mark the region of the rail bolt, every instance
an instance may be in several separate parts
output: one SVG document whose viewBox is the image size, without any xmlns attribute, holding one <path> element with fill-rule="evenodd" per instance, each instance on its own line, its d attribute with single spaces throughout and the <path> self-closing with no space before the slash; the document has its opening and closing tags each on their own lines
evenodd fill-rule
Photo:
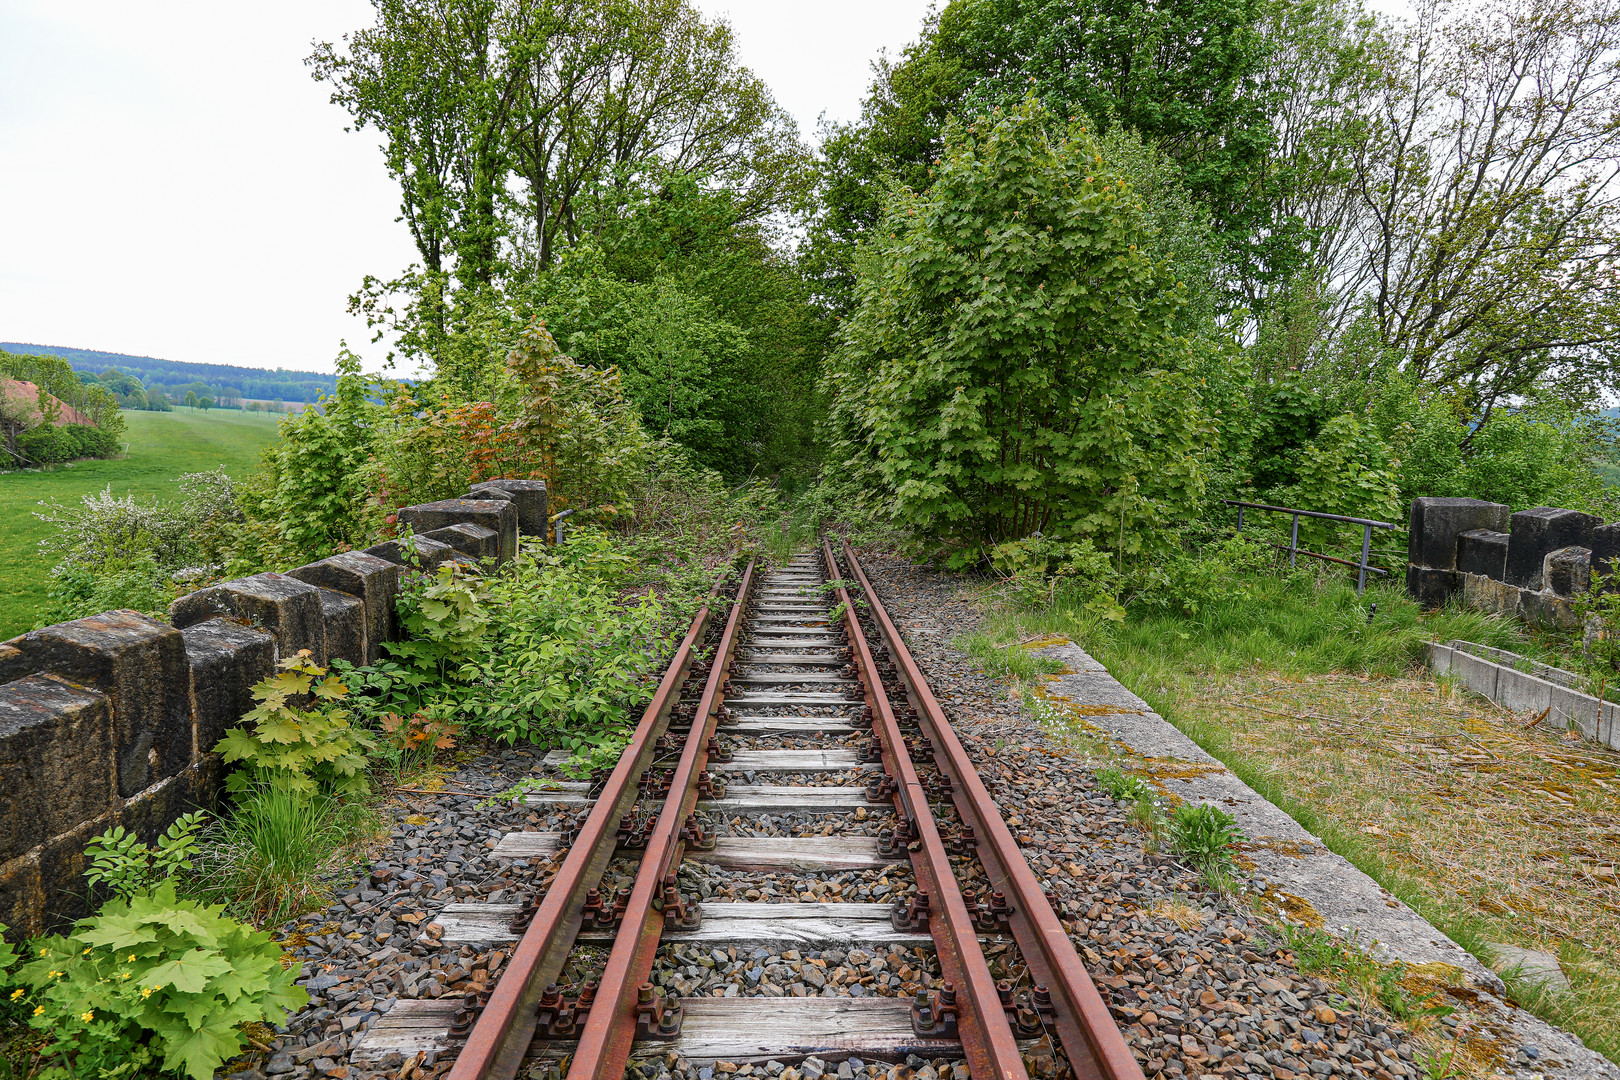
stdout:
<svg viewBox="0 0 1620 1080">
<path fill-rule="evenodd" d="M 476 991 L 469 991 L 464 995 L 461 1008 L 454 1014 L 450 1028 L 450 1034 L 454 1037 L 464 1037 L 470 1034 L 482 1006 L 479 995 Z"/>
</svg>

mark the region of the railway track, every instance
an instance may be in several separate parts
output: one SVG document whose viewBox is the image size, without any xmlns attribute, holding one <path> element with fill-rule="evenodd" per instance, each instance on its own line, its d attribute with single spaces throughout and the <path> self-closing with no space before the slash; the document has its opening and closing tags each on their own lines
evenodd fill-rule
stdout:
<svg viewBox="0 0 1620 1080">
<path fill-rule="evenodd" d="M 1005 823 L 854 556 L 824 543 L 769 572 L 749 564 L 734 587 L 699 611 L 616 768 L 594 782 L 557 781 L 524 796 L 534 806 L 574 812 L 570 833 L 513 832 L 494 851 L 549 871 L 518 904 L 449 904 L 435 918 L 442 944 L 511 949 L 500 979 L 487 994 L 398 1002 L 354 1050 L 355 1062 L 426 1052 L 456 1054 L 449 1080 L 510 1080 L 533 1070 L 574 1079 L 621 1077 L 633 1056 L 671 1053 L 701 1063 L 942 1061 L 961 1076 L 1018 1080 L 1034 1072 L 1101 1080 L 1141 1080 L 1141 1072 Z"/>
</svg>

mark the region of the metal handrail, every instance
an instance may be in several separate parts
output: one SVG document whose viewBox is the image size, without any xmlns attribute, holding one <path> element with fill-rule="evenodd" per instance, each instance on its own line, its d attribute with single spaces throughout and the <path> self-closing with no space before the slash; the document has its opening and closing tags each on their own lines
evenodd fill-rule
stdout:
<svg viewBox="0 0 1620 1080">
<path fill-rule="evenodd" d="M 1376 520 L 1234 500 L 1221 500 L 1224 504 L 1238 507 L 1238 514 L 1236 532 L 1241 533 L 1245 508 L 1290 514 L 1292 519 L 1290 544 L 1286 546 L 1268 541 L 1273 546 L 1290 552 L 1290 567 L 1297 566 L 1297 555 L 1302 554 L 1325 561 L 1358 567 L 1356 590 L 1363 593 L 1368 571 L 1388 576 L 1390 571 L 1369 565 L 1371 532 L 1374 527 L 1398 530 L 1401 526 Z M 1298 548 L 1299 520 L 1301 516 L 1361 525 L 1363 529 L 1363 540 L 1359 563 Z"/>
</svg>

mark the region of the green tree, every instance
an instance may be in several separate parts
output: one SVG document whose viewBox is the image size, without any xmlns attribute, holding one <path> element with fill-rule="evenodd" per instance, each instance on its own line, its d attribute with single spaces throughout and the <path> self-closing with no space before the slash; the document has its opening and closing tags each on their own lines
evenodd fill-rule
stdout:
<svg viewBox="0 0 1620 1080">
<path fill-rule="evenodd" d="M 319 407 L 287 415 L 279 424 L 280 439 L 266 449 L 252 499 L 259 517 L 274 522 L 283 540 L 302 558 L 321 558 L 345 542 L 354 546 L 374 535 L 380 513 L 370 499 L 370 472 L 366 467 L 372 458 L 375 433 L 384 409 L 369 400 L 358 357 L 344 347 L 337 360 L 339 376 L 335 393 L 322 399 Z"/>
<path fill-rule="evenodd" d="M 1189 191 L 1207 208 L 1237 280 L 1287 274 L 1293 261 L 1290 222 L 1273 220 L 1271 202 L 1254 194 L 1273 138 L 1270 111 L 1271 89 L 1263 79 L 1269 57 L 1264 0 L 1178 0 L 1150 5 L 1121 0 L 953 0 L 926 21 L 919 39 L 894 63 L 881 63 L 858 124 L 832 128 L 823 146 L 822 212 L 812 236 L 812 249 L 832 301 L 847 300 L 853 241 L 877 221 L 886 179 L 921 190 L 941 149 L 946 117 L 977 118 L 998 107 L 1010 110 L 1031 93 L 1063 117 L 1089 116 L 1105 131 L 1120 125 L 1167 152 L 1182 168 Z"/>
<path fill-rule="evenodd" d="M 759 221 L 789 208 L 808 189 L 808 158 L 792 121 L 774 102 L 762 82 L 738 63 L 730 26 L 704 18 L 688 0 L 541 0 L 374 0 L 377 24 L 351 35 L 344 48 L 319 44 L 309 63 L 360 126 L 383 133 L 389 169 L 401 186 L 403 218 L 412 229 L 424 266 L 389 282 L 370 280 L 354 302 L 375 321 L 402 330 L 402 349 L 441 360 L 461 302 L 516 270 L 549 268 L 563 248 L 579 242 L 597 203 L 615 204 L 643 173 L 675 168 L 733 193 L 739 220 Z"/>
<path fill-rule="evenodd" d="M 1204 488 L 1199 456 L 1212 437 L 1197 376 L 1209 359 L 1201 341 L 1176 331 L 1187 297 L 1164 261 L 1149 254 L 1155 239 L 1142 201 L 1102 156 L 1099 142 L 1081 121 L 1067 127 L 1045 107 L 1028 100 L 1011 113 L 968 127 L 950 126 L 932 186 L 922 195 L 901 191 L 892 196 L 857 280 L 858 307 L 844 327 L 827 375 L 835 433 L 850 467 L 868 470 L 893 494 L 898 516 L 924 534 L 969 548 L 1040 532 L 1134 553 L 1166 542 L 1162 526 L 1192 511 Z"/>
<path fill-rule="evenodd" d="M 1264 371 L 1283 365 L 1370 384 L 1385 364 L 1458 403 L 1476 432 L 1487 430 L 1497 410 L 1548 395 L 1569 403 L 1586 403 L 1620 384 L 1620 303 L 1612 284 L 1620 263 L 1620 193 L 1613 181 L 1620 169 L 1620 9 L 1588 0 L 1496 0 L 1467 9 L 1448 0 L 1424 0 L 1411 21 L 1371 26 L 1353 5 L 1340 5 L 1287 55 L 1298 86 L 1286 101 L 1284 134 L 1295 182 L 1291 207 L 1313 239 L 1309 269 L 1279 301 L 1261 335 Z M 1362 335 L 1376 344 L 1359 354 L 1369 365 L 1356 370 L 1344 345 Z"/>
<path fill-rule="evenodd" d="M 199 403 L 199 398 L 194 390 L 187 390 L 183 403 L 194 411 Z"/>
</svg>

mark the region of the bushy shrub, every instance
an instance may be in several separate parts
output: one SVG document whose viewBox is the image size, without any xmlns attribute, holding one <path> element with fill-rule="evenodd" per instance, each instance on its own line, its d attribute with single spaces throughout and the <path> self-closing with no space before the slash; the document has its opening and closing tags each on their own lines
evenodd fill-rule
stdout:
<svg viewBox="0 0 1620 1080">
<path fill-rule="evenodd" d="M 1248 601 L 1262 594 L 1264 585 L 1276 576 L 1277 554 L 1274 548 L 1251 537 L 1241 534 L 1207 542 L 1192 550 L 1184 549 L 1168 557 L 1139 564 L 1130 572 L 1126 590 L 1127 602 L 1151 610 L 1171 612 L 1192 616 L 1214 605 Z"/>
<path fill-rule="evenodd" d="M 235 484 L 221 471 L 186 474 L 178 479 L 181 496 L 179 503 L 141 502 L 134 497 L 114 498 L 109 489 L 83 497 L 77 507 L 51 502 L 35 516 L 55 527 L 39 544 L 44 555 L 56 558 L 51 574 L 49 605 L 41 616 L 41 625 L 74 619 L 118 607 L 150 614 L 162 614 L 180 589 L 197 586 L 232 569 L 258 570 L 259 553 L 245 547 L 253 535 L 239 507 Z"/>
<path fill-rule="evenodd" d="M 929 190 L 893 194 L 867 248 L 858 283 L 859 307 L 845 324 L 824 376 L 836 453 L 857 471 L 866 470 L 891 492 L 897 516 L 920 533 L 955 549 L 955 562 L 977 561 L 986 546 L 1037 532 L 1133 554 L 1161 549 L 1174 538 L 1165 526 L 1196 513 L 1204 486 L 1202 458 L 1215 439 L 1200 378 L 1214 351 L 1207 340 L 1183 333 L 1187 295 L 1168 264 L 1151 253 L 1155 237 L 1141 198 L 1081 120 L 1068 125 L 1034 102 L 967 127 L 951 126 Z"/>
<path fill-rule="evenodd" d="M 112 434 L 94 427 L 72 424 L 63 425 L 43 424 L 23 432 L 16 437 L 17 451 L 33 465 L 52 464 L 81 459 L 110 457 L 119 451 L 119 443 Z"/>
<path fill-rule="evenodd" d="M 334 395 L 322 398 L 321 406 L 287 415 L 279 424 L 280 438 L 265 449 L 261 468 L 246 494 L 254 516 L 273 524 L 279 535 L 302 560 L 325 557 L 341 545 L 364 546 L 377 534 L 383 514 L 371 498 L 373 473 L 367 467 L 373 456 L 383 408 L 369 400 L 358 358 L 345 350 L 337 361 L 339 376 Z"/>
<path fill-rule="evenodd" d="M 181 1072 L 195 1080 L 209 1080 L 217 1067 L 240 1051 L 245 1041 L 240 1027 L 247 1022 L 283 1022 L 288 1011 L 307 1005 L 307 994 L 294 984 L 298 973 L 282 966 L 280 946 L 271 937 L 224 916 L 221 909 L 177 898 L 173 881 L 165 881 L 152 891 L 109 903 L 98 915 L 79 922 L 68 936 L 43 938 L 33 944 L 34 959 L 16 973 L 31 1008 L 30 1024 L 49 1039 L 41 1055 L 49 1067 L 43 1076 L 74 1080 L 117 1080 L 155 1071 Z"/>
</svg>

